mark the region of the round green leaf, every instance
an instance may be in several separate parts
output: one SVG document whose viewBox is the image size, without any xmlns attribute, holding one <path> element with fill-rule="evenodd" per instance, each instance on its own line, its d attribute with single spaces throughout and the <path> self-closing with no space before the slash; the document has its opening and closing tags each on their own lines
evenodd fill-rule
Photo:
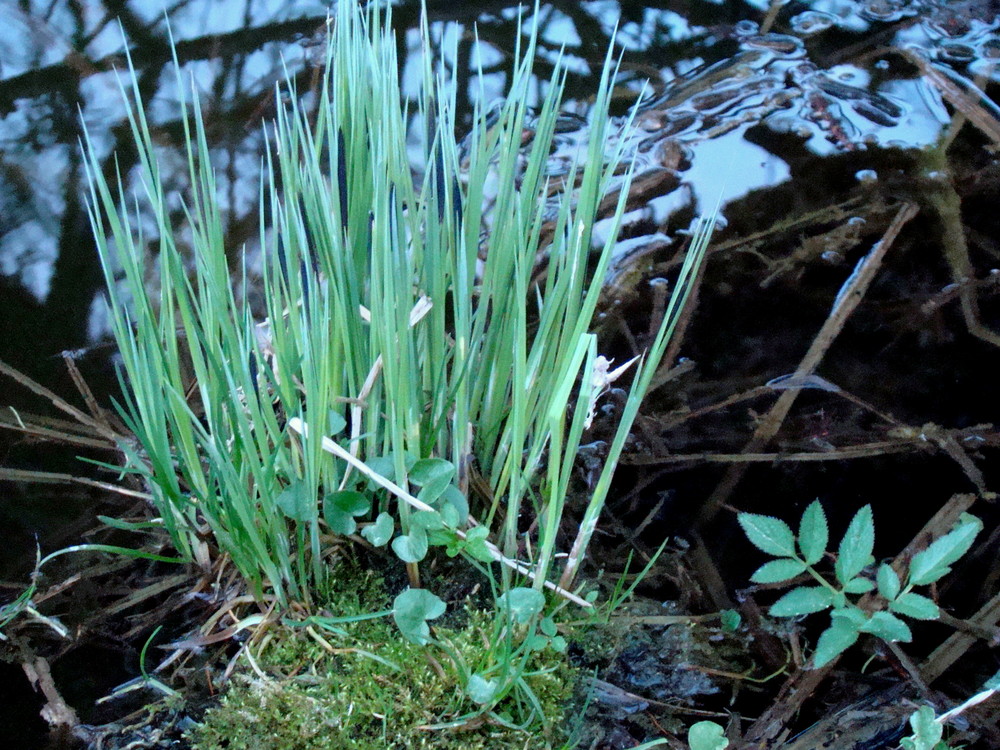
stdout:
<svg viewBox="0 0 1000 750">
<path fill-rule="evenodd" d="M 391 538 L 394 531 L 394 520 L 392 516 L 385 512 L 381 512 L 374 523 L 367 526 L 361 531 L 361 535 L 371 543 L 374 547 L 380 547 L 386 544 Z"/>
<path fill-rule="evenodd" d="M 486 563 L 493 562 L 495 558 L 487 545 L 488 537 L 488 529 L 484 526 L 478 526 L 466 531 L 465 550 L 468 555 L 477 561 Z"/>
<path fill-rule="evenodd" d="M 391 456 L 376 456 L 366 460 L 366 464 L 372 472 L 386 479 L 395 481 L 395 466 Z M 381 486 L 369 478 L 367 482 L 367 488 L 373 492 L 381 490 Z"/>
<path fill-rule="evenodd" d="M 725 736 L 723 727 L 712 721 L 701 721 L 696 723 L 689 728 L 687 740 L 691 750 L 723 750 L 729 745 L 729 741 Z"/>
<path fill-rule="evenodd" d="M 942 739 L 944 730 L 943 724 L 936 720 L 934 709 L 930 706 L 925 705 L 920 707 L 916 712 L 911 715 L 909 722 L 913 730 L 914 735 L 911 739 L 912 745 L 916 750 L 933 750 Z"/>
<path fill-rule="evenodd" d="M 327 435 L 336 435 L 342 431 L 347 425 L 346 419 L 344 417 L 341 413 L 335 410 L 330 410 L 328 416 Z"/>
<path fill-rule="evenodd" d="M 446 503 L 439 503 L 439 511 L 445 526 L 449 529 L 457 529 L 462 523 L 459 511 L 453 505 Z"/>
<path fill-rule="evenodd" d="M 428 504 L 434 504 L 445 492 L 450 485 L 455 474 L 455 468 L 451 462 L 438 458 L 430 458 L 417 461 L 409 471 L 409 481 L 421 488 L 417 495 L 418 499 Z"/>
<path fill-rule="evenodd" d="M 410 523 L 414 526 L 422 528 L 426 531 L 432 531 L 444 528 L 444 523 L 441 514 L 437 511 L 416 511 L 410 517 Z"/>
<path fill-rule="evenodd" d="M 498 688 L 498 684 L 496 680 L 488 680 L 478 674 L 473 674 L 470 677 L 466 686 L 466 693 L 471 700 L 482 705 L 490 703 L 496 693 Z"/>
<path fill-rule="evenodd" d="M 318 504 L 316 496 L 308 491 L 308 487 L 306 483 L 300 480 L 294 482 L 284 489 L 277 497 L 275 501 L 279 508 L 287 517 L 300 522 L 308 522 L 316 520 L 318 516 Z"/>
<path fill-rule="evenodd" d="M 469 514 L 469 506 L 468 501 L 464 494 L 454 484 L 449 484 L 445 489 L 438 501 L 438 506 L 447 521 L 449 512 L 454 512 L 458 515 L 454 522 L 449 520 L 448 522 L 453 528 L 463 525 L 467 522 Z"/>
<path fill-rule="evenodd" d="M 724 632 L 733 633 L 737 631 L 742 621 L 742 617 L 738 611 L 731 609 L 721 610 L 720 617 L 721 627 Z"/>
<path fill-rule="evenodd" d="M 449 483 L 454 476 L 455 472 L 454 465 L 449 461 L 439 458 L 425 458 L 415 462 L 409 471 L 409 481 L 418 486 L 423 486 L 436 479 L 445 478 Z"/>
<path fill-rule="evenodd" d="M 545 605 L 545 598 L 543 594 L 535 589 L 523 587 L 514 587 L 499 597 L 498 604 L 501 609 L 509 609 L 511 616 L 515 623 L 522 625 L 526 624 L 533 617 L 542 611 Z"/>
<path fill-rule="evenodd" d="M 393 604 L 393 617 L 402 634 L 410 641 L 422 645 L 430 642 L 430 633 L 427 621 L 441 616 L 446 610 L 446 605 L 440 598 L 425 589 L 407 589 L 395 598 Z"/>
<path fill-rule="evenodd" d="M 392 549 L 401 560 L 406 563 L 416 563 L 424 559 L 428 550 L 428 540 L 426 531 L 418 526 L 412 527 L 409 534 L 398 536 L 392 543 Z"/>
<path fill-rule="evenodd" d="M 360 492 L 349 490 L 327 493 L 323 503 L 324 518 L 332 531 L 339 534 L 346 535 L 353 534 L 356 529 L 355 517 L 367 514 L 370 510 L 371 506 L 370 500 Z"/>
</svg>

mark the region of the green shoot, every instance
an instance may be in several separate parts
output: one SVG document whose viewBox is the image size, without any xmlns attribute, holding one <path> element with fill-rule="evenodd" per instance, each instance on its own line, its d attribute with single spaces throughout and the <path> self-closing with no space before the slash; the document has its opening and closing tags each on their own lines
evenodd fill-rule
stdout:
<svg viewBox="0 0 1000 750">
<path fill-rule="evenodd" d="M 833 580 L 823 576 L 815 567 L 828 555 L 829 532 L 825 514 L 819 502 L 815 501 L 804 510 L 797 535 L 782 519 L 757 514 L 739 513 L 738 520 L 749 540 L 762 551 L 777 558 L 759 567 L 750 580 L 762 584 L 782 583 L 807 573 L 817 585 L 798 586 L 787 592 L 770 607 L 769 614 L 778 617 L 797 617 L 831 609 L 831 623 L 819 638 L 813 657 L 813 668 L 822 667 L 855 643 L 862 633 L 869 633 L 887 641 L 910 642 L 913 634 L 902 616 L 918 620 L 933 620 L 939 618 L 939 609 L 933 600 L 912 590 L 916 587 L 933 583 L 949 573 L 952 565 L 968 551 L 983 525 L 978 518 L 964 514 L 953 529 L 913 556 L 903 577 L 890 565 L 881 562 L 872 578 L 865 571 L 876 562 L 873 556 L 875 530 L 871 506 L 865 506 L 856 513 L 839 544 L 835 559 Z M 870 593 L 877 604 L 864 608 L 859 605 L 859 597 Z"/>
</svg>

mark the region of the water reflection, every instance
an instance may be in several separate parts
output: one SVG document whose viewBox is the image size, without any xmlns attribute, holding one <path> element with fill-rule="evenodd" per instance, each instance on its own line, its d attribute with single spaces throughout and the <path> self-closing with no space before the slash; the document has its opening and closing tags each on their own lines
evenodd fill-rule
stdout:
<svg viewBox="0 0 1000 750">
<path fill-rule="evenodd" d="M 101 308 L 100 281 L 84 203 L 86 192 L 77 145 L 83 121 L 104 159 L 105 171 L 122 173 L 130 185 L 135 160 L 120 92 L 123 38 L 127 40 L 137 72 L 137 90 L 147 105 L 168 183 L 181 194 L 186 184 L 177 82 L 171 65 L 169 34 L 174 35 L 185 81 L 193 81 L 209 124 L 227 234 L 234 256 L 257 239 L 257 200 L 263 125 L 275 114 L 275 85 L 289 75 L 304 95 L 316 85 L 327 12 L 324 3 L 273 0 L 179 1 L 163 10 L 160 2 L 34 2 L 0 8 L 0 262 L 8 343 L 1 356 L 41 376 L 48 369 L 38 361 L 63 349 L 89 346 L 106 333 Z M 892 70 L 873 54 L 832 65 L 825 32 L 880 32 L 891 45 L 918 51 L 932 63 L 964 76 L 996 76 L 997 20 L 949 9 L 948 4 L 872 0 L 863 4 L 825 0 L 797 5 L 771 24 L 759 3 L 645 4 L 606 1 L 546 4 L 540 11 L 541 40 L 540 88 L 563 48 L 569 61 L 568 94 L 584 113 L 611 35 L 624 53 L 618 107 L 623 111 L 647 80 L 655 94 L 644 109 L 665 114 L 675 130 L 684 113 L 691 117 L 671 139 L 700 143 L 683 184 L 699 207 L 787 180 L 790 170 L 778 150 L 744 132 L 764 120 L 770 129 L 804 138 L 811 153 L 832 154 L 850 144 L 919 146 L 935 140 L 948 116 L 939 94 L 920 77 Z M 508 3 L 430 4 L 431 35 L 459 84 L 457 106 L 466 113 L 475 99 L 503 97 L 517 27 L 517 9 Z M 399 54 L 408 96 L 416 93 L 418 5 L 409 1 L 394 8 L 399 35 Z M 710 143 L 707 119 L 734 132 Z M 708 71 L 714 62 L 728 67 L 728 75 Z M 178 200 L 175 219 L 182 225 L 184 212 Z M 485 75 L 482 88 L 473 75 L 480 68 Z M 785 37 L 761 33 L 776 30 L 793 34 Z M 155 227 L 145 226 L 150 241 L 155 240 Z"/>
</svg>

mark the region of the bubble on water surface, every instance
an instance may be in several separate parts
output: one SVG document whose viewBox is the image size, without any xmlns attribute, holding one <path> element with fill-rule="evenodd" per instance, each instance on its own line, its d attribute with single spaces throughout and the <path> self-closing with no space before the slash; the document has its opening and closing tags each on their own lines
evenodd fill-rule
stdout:
<svg viewBox="0 0 1000 750">
<path fill-rule="evenodd" d="M 964 63 L 972 61 L 976 58 L 976 51 L 971 45 L 960 43 L 949 43 L 941 45 L 938 52 L 938 58 L 946 62 L 957 63 Z"/>
<path fill-rule="evenodd" d="M 870 20 L 888 23 L 898 21 L 908 14 L 908 3 L 901 0 L 866 0 L 861 7 L 861 15 Z"/>
<path fill-rule="evenodd" d="M 790 22 L 790 26 L 795 33 L 803 35 L 809 35 L 818 33 L 836 25 L 837 19 L 832 14 L 816 11 L 806 11 L 793 17 Z"/>
</svg>

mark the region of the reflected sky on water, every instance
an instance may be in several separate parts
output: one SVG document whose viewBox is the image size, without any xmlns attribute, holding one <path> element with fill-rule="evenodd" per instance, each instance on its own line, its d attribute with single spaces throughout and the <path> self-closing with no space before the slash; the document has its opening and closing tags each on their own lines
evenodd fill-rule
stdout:
<svg viewBox="0 0 1000 750">
<path fill-rule="evenodd" d="M 186 180 L 176 78 L 171 65 L 168 26 L 176 42 L 185 80 L 193 81 L 208 122 L 230 248 L 235 253 L 258 242 L 257 207 L 264 126 L 276 113 L 275 87 L 289 74 L 303 93 L 315 88 L 328 9 L 323 3 L 258 0 L 139 2 L 33 0 L 0 6 L 0 290 L 20 312 L 0 312 L 0 320 L 22 343 L 2 356 L 28 367 L 34 358 L 93 344 L 105 334 L 100 275 L 86 212 L 86 187 L 78 143 L 84 121 L 109 173 L 117 168 L 133 188 L 134 159 L 121 96 L 123 36 L 133 56 L 139 92 L 147 106 L 167 185 L 182 195 Z M 668 165 L 682 173 L 680 192 L 649 197 L 653 219 L 664 227 L 680 208 L 702 211 L 722 197 L 724 204 L 793 178 L 785 153 L 754 133 L 762 122 L 772 133 L 799 138 L 811 154 L 826 155 L 852 148 L 923 145 L 936 139 L 950 116 L 938 92 L 920 76 L 875 53 L 852 58 L 843 51 L 878 33 L 880 49 L 894 45 L 918 52 L 966 86 L 974 76 L 997 76 L 992 60 L 1000 55 L 996 18 L 948 15 L 946 3 L 822 0 L 789 4 L 769 27 L 778 43 L 760 44 L 761 26 L 770 24 L 765 2 L 680 2 L 651 5 L 598 0 L 541 7 L 540 87 L 564 45 L 570 74 L 566 89 L 573 110 L 584 115 L 607 47 L 618 24 L 616 42 L 623 55 L 618 100 L 622 113 L 645 85 L 646 109 L 660 110 L 671 140 L 685 150 L 685 161 Z M 430 3 L 431 39 L 459 83 L 458 105 L 466 111 L 479 96 L 490 102 L 503 96 L 517 31 L 517 9 L 506 3 Z M 404 2 L 394 7 L 405 93 L 414 95 L 419 66 L 418 6 Z M 481 67 L 485 74 L 482 90 L 471 72 Z M 176 200 L 177 222 L 184 218 L 180 199 Z M 638 138 L 632 154 L 645 158 Z M 149 240 L 155 239 L 155 227 L 145 224 Z M 414 168 L 419 171 L 419 148 L 414 148 Z"/>
</svg>

